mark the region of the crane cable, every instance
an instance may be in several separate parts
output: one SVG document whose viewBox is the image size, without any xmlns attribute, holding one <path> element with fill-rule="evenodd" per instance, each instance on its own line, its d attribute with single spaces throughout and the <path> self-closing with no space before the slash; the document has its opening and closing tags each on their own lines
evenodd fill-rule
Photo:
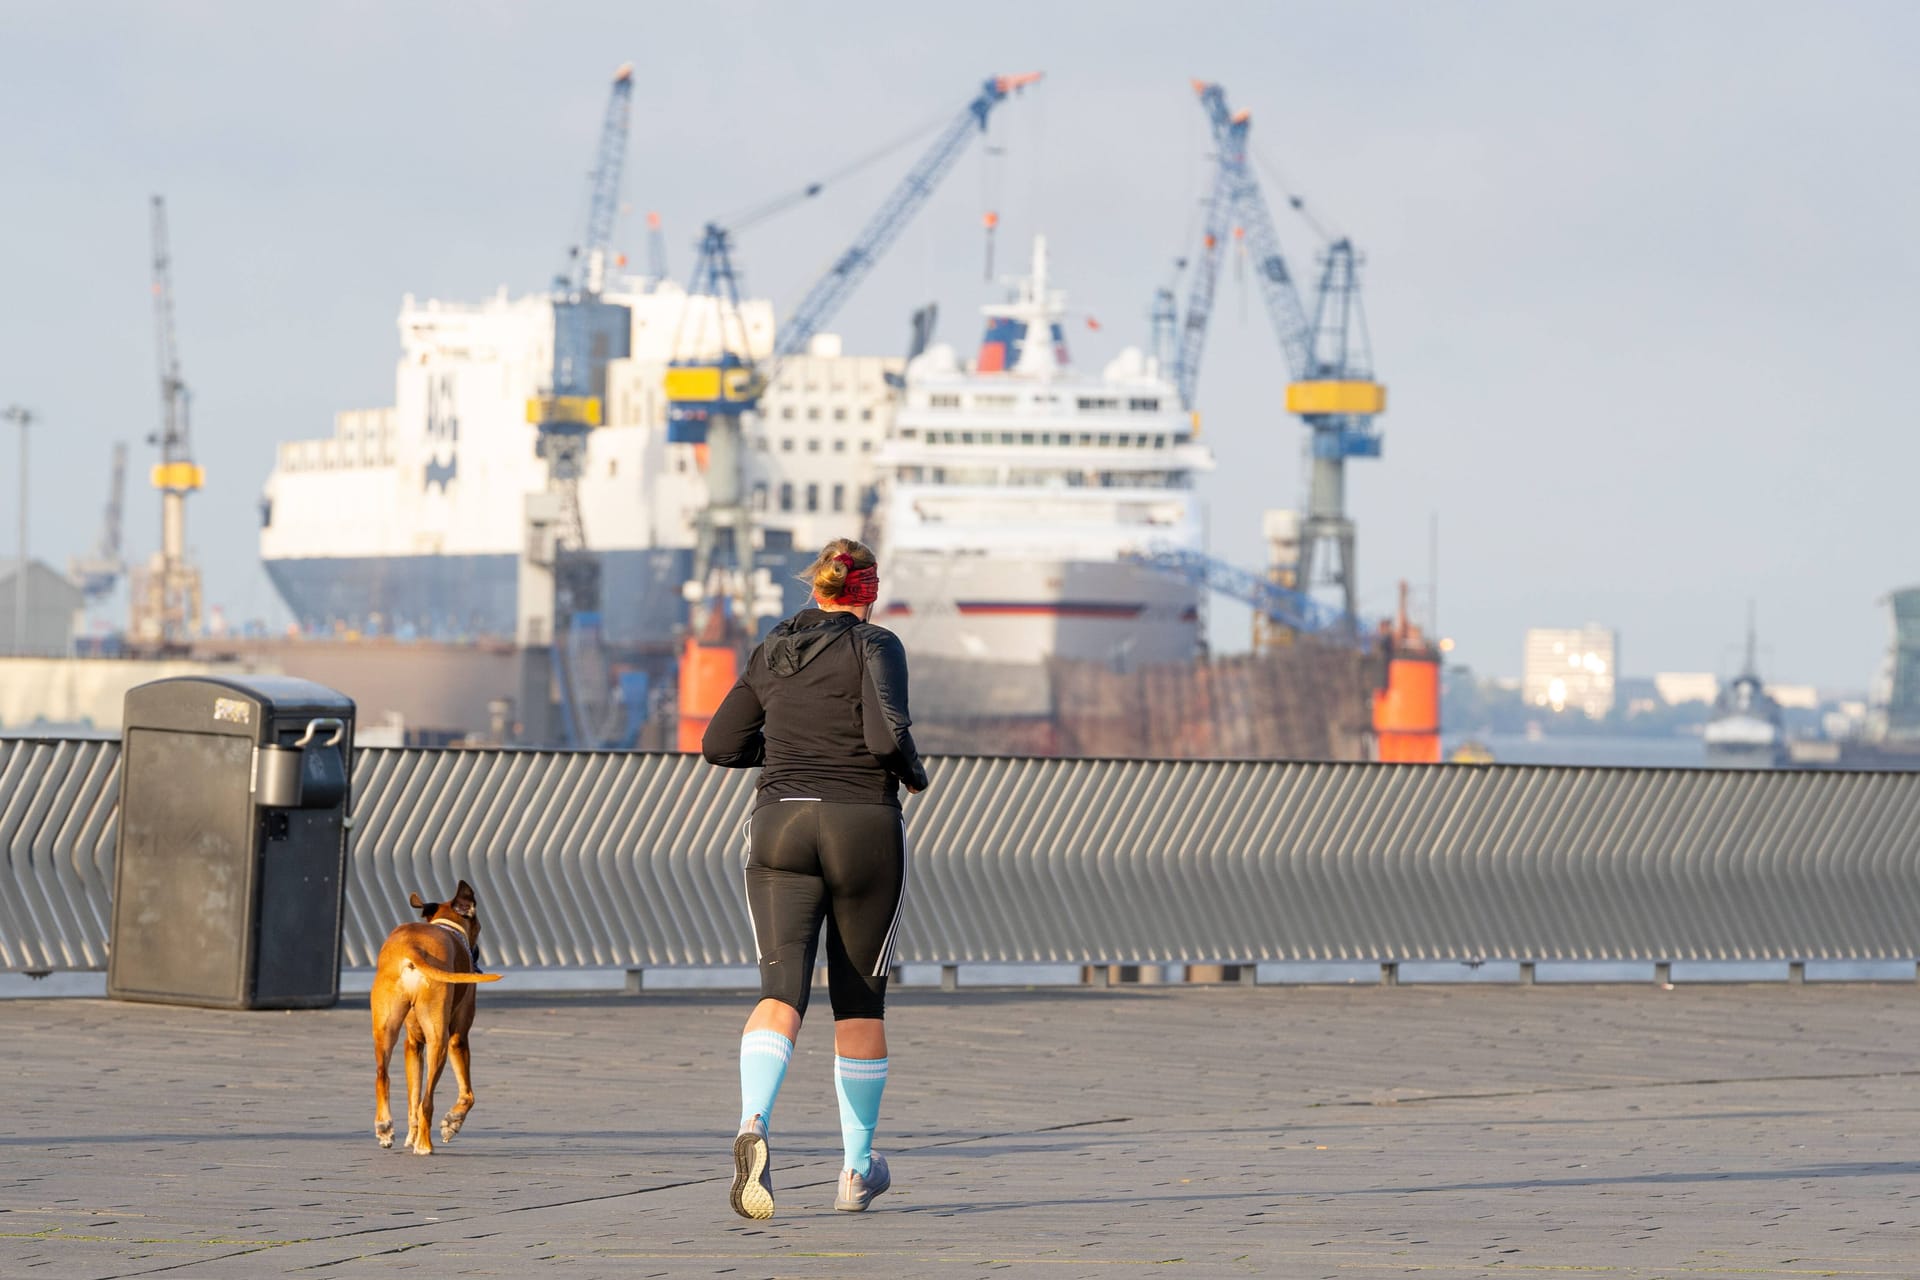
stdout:
<svg viewBox="0 0 1920 1280">
<path fill-rule="evenodd" d="M 1281 168 L 1266 154 L 1250 147 L 1249 150 L 1256 165 L 1274 185 L 1291 208 L 1320 240 L 1323 246 L 1332 244 L 1339 237 L 1329 232 L 1307 207 L 1305 198 L 1295 193 Z"/>
<path fill-rule="evenodd" d="M 950 118 L 950 113 L 943 111 L 915 125 L 909 130 L 886 142 L 815 181 L 754 206 L 750 206 L 718 224 L 737 233 L 818 195 L 829 186 L 844 180 L 875 164 L 923 138 Z"/>
</svg>

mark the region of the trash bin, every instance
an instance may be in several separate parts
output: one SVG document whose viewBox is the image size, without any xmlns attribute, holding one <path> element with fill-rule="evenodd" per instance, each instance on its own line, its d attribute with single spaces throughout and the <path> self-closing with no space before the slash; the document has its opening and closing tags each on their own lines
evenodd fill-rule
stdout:
<svg viewBox="0 0 1920 1280">
<path fill-rule="evenodd" d="M 355 706 L 347 696 L 313 682 L 283 677 L 173 677 L 137 687 L 126 693 L 107 989 L 111 998 L 241 1009 L 323 1008 L 337 1003 L 346 867 L 346 814 Z"/>
</svg>

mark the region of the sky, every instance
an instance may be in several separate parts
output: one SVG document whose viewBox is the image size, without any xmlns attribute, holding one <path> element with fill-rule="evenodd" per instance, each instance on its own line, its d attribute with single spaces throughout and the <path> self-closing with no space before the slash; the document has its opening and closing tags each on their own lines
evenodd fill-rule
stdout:
<svg viewBox="0 0 1920 1280">
<path fill-rule="evenodd" d="M 1387 613 L 1402 579 L 1437 616 L 1458 660 L 1485 674 L 1518 674 L 1525 628 L 1601 623 L 1619 631 L 1623 671 L 1734 670 L 1751 601 L 1770 679 L 1864 689 L 1886 646 L 1885 592 L 1920 580 L 1913 493 L 1920 455 L 1910 371 L 1919 342 L 1920 7 L 1905 3 L 1417 2 L 696 5 L 478 0 L 287 5 L 8 0 L 0 9 L 0 399 L 34 409 L 29 508 L 32 552 L 61 563 L 96 540 L 113 441 L 128 441 L 141 479 L 159 412 L 149 289 L 149 197 L 166 194 L 172 230 L 179 344 L 207 488 L 190 501 L 190 541 L 228 618 L 286 618 L 257 559 L 257 501 L 279 441 L 328 435 L 336 410 L 391 404 L 401 295 L 468 300 L 544 287 L 584 220 L 585 182 L 613 68 L 637 66 L 621 243 L 641 261 L 646 209 L 663 214 L 674 273 L 686 274 L 699 225 L 807 183 L 958 110 L 988 75 L 1039 69 L 1045 81 L 996 111 L 990 149 L 976 144 L 834 322 L 852 353 L 899 353 L 913 307 L 938 301 L 944 340 L 970 346 L 975 308 L 987 300 L 980 212 L 998 208 L 1002 268 L 1042 231 L 1070 305 L 1102 326 L 1073 330 L 1076 361 L 1096 365 L 1146 336 L 1151 296 L 1192 244 L 1211 162 L 1191 79 L 1215 80 L 1246 110 L 1269 201 L 1298 191 L 1323 227 L 1359 245 L 1376 373 L 1390 387 L 1383 459 L 1349 464 L 1362 609 Z M 1218 468 L 1204 483 L 1214 554 L 1250 567 L 1265 561 L 1260 513 L 1304 501 L 1303 429 L 1280 409 L 1286 370 L 1258 295 L 1224 269 L 1198 399 Z M 912 145 L 741 237 L 747 289 L 789 310 L 907 168 Z M 15 432 L 0 426 L 0 555 L 11 556 L 18 512 Z M 143 559 L 158 541 L 157 496 L 129 484 L 128 551 Z M 1296 274 L 1309 274 L 1321 241 L 1283 210 L 1278 225 Z M 1246 612 L 1218 604 L 1211 620 L 1220 649 L 1246 645 Z"/>
</svg>

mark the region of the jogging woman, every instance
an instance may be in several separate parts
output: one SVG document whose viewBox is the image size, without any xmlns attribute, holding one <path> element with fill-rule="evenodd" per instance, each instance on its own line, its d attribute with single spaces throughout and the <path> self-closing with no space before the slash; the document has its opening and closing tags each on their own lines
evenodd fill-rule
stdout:
<svg viewBox="0 0 1920 1280">
<path fill-rule="evenodd" d="M 747 831 L 746 893 L 757 946 L 762 997 L 745 1025 L 741 1046 L 741 1121 L 735 1144 L 731 1207 L 744 1218 L 769 1219 L 774 1210 L 768 1136 L 773 1109 L 807 1005 L 822 923 L 826 927 L 829 991 L 835 1022 L 835 1074 L 846 1154 L 834 1208 L 859 1212 L 891 1185 L 887 1163 L 871 1146 L 888 1069 L 883 1003 L 905 888 L 905 846 L 899 786 L 920 793 L 929 781 L 909 731 L 907 665 L 898 637 L 867 620 L 879 585 L 874 553 L 856 540 L 829 543 L 806 575 L 816 603 L 777 625 L 751 658 L 704 733 L 705 760 L 729 768 L 762 767 Z"/>
</svg>

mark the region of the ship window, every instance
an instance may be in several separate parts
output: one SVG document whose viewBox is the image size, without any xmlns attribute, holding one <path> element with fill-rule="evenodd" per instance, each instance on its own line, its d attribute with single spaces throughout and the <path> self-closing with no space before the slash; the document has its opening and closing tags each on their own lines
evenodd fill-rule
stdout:
<svg viewBox="0 0 1920 1280">
<path fill-rule="evenodd" d="M 898 433 L 900 438 L 904 440 L 911 440 L 917 438 L 917 431 L 912 428 L 902 428 Z"/>
<path fill-rule="evenodd" d="M 960 433 L 960 443 L 964 445 L 972 445 L 975 441 L 975 433 L 968 431 L 964 431 Z"/>
<path fill-rule="evenodd" d="M 1102 433 L 1098 438 L 1098 443 L 1100 447 L 1111 447 L 1113 442 L 1113 438 L 1110 434 Z"/>
<path fill-rule="evenodd" d="M 1023 432 L 1020 436 L 1020 444 L 1030 446 L 1035 443 L 1035 435 L 1031 432 Z"/>
<path fill-rule="evenodd" d="M 609 459 L 608 468 L 608 474 L 610 478 L 617 476 L 618 459 Z"/>
<path fill-rule="evenodd" d="M 1014 434 L 1011 432 L 1000 432 L 999 442 L 1003 445 L 1010 445 L 1014 443 Z"/>
<path fill-rule="evenodd" d="M 833 421 L 845 421 L 847 416 L 845 407 L 836 407 L 833 411 Z"/>
<path fill-rule="evenodd" d="M 872 451 L 873 441 L 863 439 L 860 443 L 860 452 L 865 453 L 869 453 Z"/>
<path fill-rule="evenodd" d="M 974 396 L 974 404 L 976 408 L 998 410 L 1014 408 L 1015 396 L 1002 394 L 979 394 Z"/>
<path fill-rule="evenodd" d="M 820 451 L 820 440 L 817 438 L 811 438 L 807 440 L 807 452 L 812 453 L 816 453 Z"/>
<path fill-rule="evenodd" d="M 1113 410 L 1118 408 L 1118 402 L 1116 398 L 1098 397 L 1078 397 L 1077 402 L 1078 408 L 1083 411 L 1094 411 Z"/>
<path fill-rule="evenodd" d="M 819 508 L 820 492 L 818 483 L 811 483 L 806 486 L 806 511 L 811 512 L 817 512 Z"/>
<path fill-rule="evenodd" d="M 913 467 L 902 467 L 899 471 L 899 478 L 902 482 L 911 483 L 921 483 L 923 478 L 923 469 L 914 465 Z"/>
<path fill-rule="evenodd" d="M 780 451 L 784 453 L 789 453 L 793 451 L 794 445 L 793 437 L 783 437 L 780 442 Z"/>
<path fill-rule="evenodd" d="M 846 442 L 844 438 L 837 438 L 833 440 L 833 452 L 837 453 L 841 453 L 845 452 Z"/>
<path fill-rule="evenodd" d="M 928 401 L 929 406 L 933 408 L 960 408 L 960 395 L 950 393 L 936 393 L 930 395 Z"/>
<path fill-rule="evenodd" d="M 1153 436 L 1153 447 L 1157 449 L 1165 449 L 1168 445 L 1167 437 L 1163 435 Z"/>
<path fill-rule="evenodd" d="M 1040 437 L 1041 444 L 1044 446 L 1050 446 L 1054 444 L 1054 438 L 1052 433 L 1042 433 Z"/>
<path fill-rule="evenodd" d="M 1129 403 L 1132 410 L 1142 412 L 1158 412 L 1160 401 L 1156 398 L 1132 398 Z"/>
<path fill-rule="evenodd" d="M 766 511 L 768 503 L 768 485 L 763 482 L 755 484 L 753 491 L 753 506 L 756 511 Z"/>
<path fill-rule="evenodd" d="M 780 508 L 782 512 L 791 512 L 793 508 L 794 491 L 792 483 L 782 483 L 779 490 Z"/>
<path fill-rule="evenodd" d="M 845 507 L 844 501 L 845 493 L 845 488 L 844 484 L 837 483 L 832 486 L 831 497 L 831 508 L 836 513 L 844 511 Z"/>
<path fill-rule="evenodd" d="M 1078 437 L 1078 443 L 1080 447 L 1091 447 L 1093 442 L 1093 436 L 1087 433 L 1081 433 Z"/>
<path fill-rule="evenodd" d="M 861 421 L 871 421 L 873 416 L 873 410 L 869 407 L 861 409 Z"/>
<path fill-rule="evenodd" d="M 806 416 L 809 421 L 819 421 L 820 413 L 818 406 L 809 406 L 806 412 Z"/>
<path fill-rule="evenodd" d="M 764 453 L 768 451 L 769 447 L 769 441 L 763 436 L 756 436 L 753 441 L 753 446 L 756 451 Z"/>
<path fill-rule="evenodd" d="M 781 408 L 780 416 L 784 420 L 792 420 L 794 416 L 793 406 L 787 405 Z"/>
</svg>

